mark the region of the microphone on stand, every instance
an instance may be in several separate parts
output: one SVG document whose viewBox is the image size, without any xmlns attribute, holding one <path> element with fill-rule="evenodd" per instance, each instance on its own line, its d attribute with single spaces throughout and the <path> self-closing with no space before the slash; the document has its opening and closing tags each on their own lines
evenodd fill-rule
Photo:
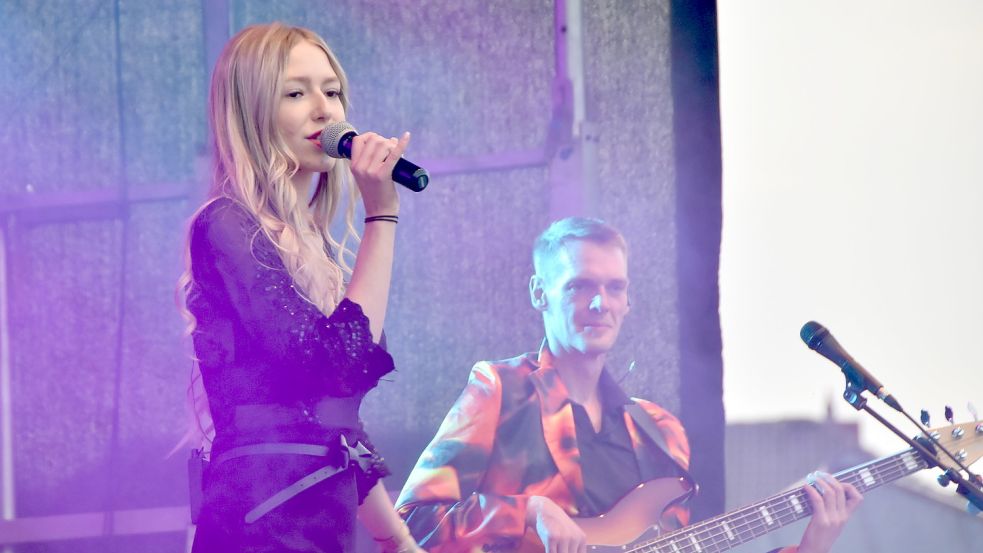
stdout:
<svg viewBox="0 0 983 553">
<path fill-rule="evenodd" d="M 840 367 L 845 376 L 859 388 L 870 391 L 894 409 L 903 412 L 902 408 L 895 398 L 890 394 L 878 380 L 848 354 L 825 327 L 814 321 L 809 321 L 801 328 L 800 337 L 807 346 Z"/>
<path fill-rule="evenodd" d="M 334 158 L 351 158 L 351 148 L 353 139 L 358 135 L 357 130 L 347 122 L 337 122 L 329 125 L 321 132 L 319 139 L 322 150 L 327 155 Z M 419 192 L 426 188 L 429 182 L 429 172 L 406 159 L 400 158 L 393 168 L 392 177 L 394 181 L 415 192 Z"/>
</svg>

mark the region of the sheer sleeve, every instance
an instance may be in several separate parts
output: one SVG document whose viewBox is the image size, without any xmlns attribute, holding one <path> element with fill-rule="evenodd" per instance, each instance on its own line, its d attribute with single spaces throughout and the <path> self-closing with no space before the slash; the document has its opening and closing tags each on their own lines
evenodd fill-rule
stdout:
<svg viewBox="0 0 983 553">
<path fill-rule="evenodd" d="M 236 321 L 247 339 L 238 349 L 246 349 L 249 356 L 267 359 L 278 365 L 302 373 L 294 375 L 303 382 L 310 378 L 326 386 L 330 395 L 349 395 L 362 392 L 374 386 L 380 377 L 393 370 L 393 361 L 387 352 L 372 341 L 367 318 L 358 304 L 344 298 L 330 316 L 326 316 L 300 294 L 271 242 L 252 216 L 231 199 L 215 200 L 200 213 L 192 228 L 191 251 L 194 281 L 204 289 L 203 295 L 210 296 L 211 317 Z"/>
</svg>

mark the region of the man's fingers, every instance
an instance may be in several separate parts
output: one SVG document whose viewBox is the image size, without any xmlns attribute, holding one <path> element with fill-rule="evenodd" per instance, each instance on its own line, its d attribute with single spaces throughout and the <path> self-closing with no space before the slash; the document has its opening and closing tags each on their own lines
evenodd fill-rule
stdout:
<svg viewBox="0 0 983 553">
<path fill-rule="evenodd" d="M 830 506 L 839 513 L 845 511 L 846 500 L 843 485 L 830 474 L 821 472 L 820 474 L 820 480 L 826 484 L 830 490 L 831 494 L 830 500 L 831 498 Z"/>
<path fill-rule="evenodd" d="M 814 484 L 809 483 L 802 487 L 807 496 L 813 511 L 813 518 L 821 522 L 826 522 L 826 507 L 824 501 L 824 497 L 814 486 Z"/>
<path fill-rule="evenodd" d="M 558 544 L 560 553 L 583 553 L 586 549 L 585 539 L 581 536 L 577 535 L 569 535 L 560 539 Z"/>
<path fill-rule="evenodd" d="M 853 485 L 848 483 L 844 483 L 844 492 L 846 499 L 846 508 L 849 514 L 857 509 L 863 500 L 863 494 Z"/>
</svg>

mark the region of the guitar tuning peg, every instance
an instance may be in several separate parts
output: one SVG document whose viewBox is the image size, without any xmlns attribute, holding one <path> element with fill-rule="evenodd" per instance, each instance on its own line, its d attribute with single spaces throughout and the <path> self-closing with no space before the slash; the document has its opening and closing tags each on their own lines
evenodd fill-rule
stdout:
<svg viewBox="0 0 983 553">
<path fill-rule="evenodd" d="M 924 409 L 923 408 L 920 412 L 920 420 L 922 425 L 925 426 L 929 426 L 930 422 L 930 416 L 928 411 Z"/>
<path fill-rule="evenodd" d="M 946 405 L 945 407 L 944 414 L 946 420 L 951 424 L 955 423 L 954 422 L 953 414 L 953 410 L 951 406 Z"/>
<path fill-rule="evenodd" d="M 974 421 L 974 422 L 979 420 L 978 416 L 978 412 L 975 406 L 972 402 L 968 402 L 967 405 L 967 409 L 973 417 Z"/>
</svg>

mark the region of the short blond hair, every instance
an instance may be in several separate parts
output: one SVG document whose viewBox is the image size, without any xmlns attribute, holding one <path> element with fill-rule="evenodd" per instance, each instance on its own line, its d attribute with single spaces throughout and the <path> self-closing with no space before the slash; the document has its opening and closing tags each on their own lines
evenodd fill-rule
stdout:
<svg viewBox="0 0 983 553">
<path fill-rule="evenodd" d="M 614 246 L 622 250 L 627 259 L 628 247 L 625 238 L 617 229 L 600 219 L 587 217 L 568 217 L 554 222 L 538 236 L 534 243 L 533 252 L 534 271 L 541 276 L 546 276 L 544 272 L 548 263 L 554 259 L 568 241 L 575 240 L 591 241 L 598 244 Z"/>
</svg>

